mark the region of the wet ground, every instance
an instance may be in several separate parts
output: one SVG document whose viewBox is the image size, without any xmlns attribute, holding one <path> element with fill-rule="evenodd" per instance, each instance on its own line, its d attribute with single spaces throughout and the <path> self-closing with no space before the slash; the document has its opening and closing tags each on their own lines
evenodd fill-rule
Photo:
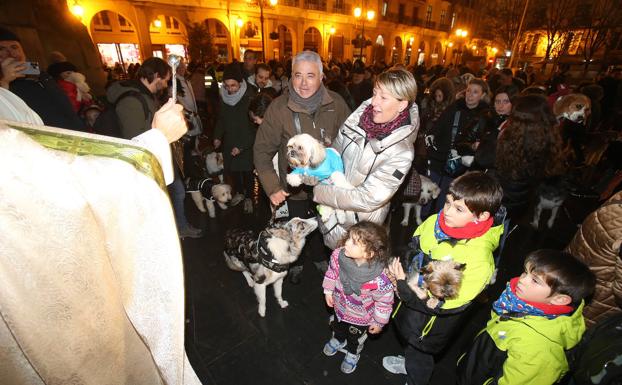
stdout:
<svg viewBox="0 0 622 385">
<path fill-rule="evenodd" d="M 255 295 L 240 273 L 229 270 L 226 266 L 222 254 L 224 231 L 230 227 L 260 228 L 267 223 L 267 210 L 261 199 L 253 215 L 243 214 L 241 205 L 219 212 L 217 218 L 211 219 L 198 212 L 187 198 L 187 211 L 193 224 L 205 230 L 205 237 L 198 239 L 184 239 L 183 243 L 187 293 L 187 319 L 186 346 L 191 363 L 204 384 L 221 385 L 260 385 L 301 384 L 314 385 L 375 384 L 400 385 L 405 383 L 405 377 L 387 372 L 382 366 L 382 356 L 398 354 L 402 351 L 396 330 L 390 323 L 379 336 L 368 339 L 355 372 L 347 375 L 340 372 L 339 367 L 344 354 L 327 357 L 321 351 L 330 336 L 328 325 L 329 312 L 325 305 L 321 286 L 322 276 L 310 261 L 306 261 L 301 284 L 293 285 L 286 279 L 283 289 L 283 296 L 289 303 L 289 308 L 281 309 L 272 295 L 272 288 L 268 288 L 266 318 L 258 316 Z M 542 247 L 563 248 L 571 238 L 582 219 L 598 205 L 595 201 L 569 198 L 560 212 L 553 228 L 549 230 L 545 228 L 546 215 L 542 219 L 541 230 L 535 230 L 525 224 L 520 224 L 509 236 L 501 258 L 499 280 L 471 309 L 469 318 L 462 327 L 451 347 L 442 355 L 438 357 L 432 384 L 453 384 L 456 359 L 463 346 L 484 326 L 490 311 L 490 302 L 497 297 L 507 279 L 521 273 L 524 256 L 530 251 Z M 401 209 L 392 212 L 391 236 L 394 249 L 398 253 L 408 241 L 415 227 L 412 221 L 409 227 L 399 226 Z"/>
</svg>

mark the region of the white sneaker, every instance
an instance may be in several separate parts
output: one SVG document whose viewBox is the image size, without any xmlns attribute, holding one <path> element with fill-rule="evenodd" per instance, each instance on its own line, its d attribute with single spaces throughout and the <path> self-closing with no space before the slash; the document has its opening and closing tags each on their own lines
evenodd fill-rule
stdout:
<svg viewBox="0 0 622 385">
<path fill-rule="evenodd" d="M 399 355 L 397 356 L 388 356 L 384 357 L 382 362 L 385 369 L 390 372 L 394 374 L 407 374 L 405 367 L 405 358 Z"/>
</svg>

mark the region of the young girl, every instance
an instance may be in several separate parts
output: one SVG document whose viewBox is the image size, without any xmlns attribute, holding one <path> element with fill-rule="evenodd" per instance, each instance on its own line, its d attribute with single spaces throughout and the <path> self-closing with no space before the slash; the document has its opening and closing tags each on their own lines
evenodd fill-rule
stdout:
<svg viewBox="0 0 622 385">
<path fill-rule="evenodd" d="M 332 356 L 345 348 L 345 357 L 341 365 L 341 371 L 347 374 L 355 370 L 368 332 L 372 334 L 380 333 L 384 325 L 388 324 L 394 298 L 393 286 L 384 271 L 389 259 L 388 245 L 388 236 L 383 226 L 365 221 L 356 224 L 349 228 L 339 248 L 335 249 L 330 258 L 330 265 L 324 277 L 323 286 L 327 306 L 334 308 L 336 318 L 331 324 L 333 331 L 332 337 L 325 345 L 323 351 L 325 355 Z"/>
</svg>

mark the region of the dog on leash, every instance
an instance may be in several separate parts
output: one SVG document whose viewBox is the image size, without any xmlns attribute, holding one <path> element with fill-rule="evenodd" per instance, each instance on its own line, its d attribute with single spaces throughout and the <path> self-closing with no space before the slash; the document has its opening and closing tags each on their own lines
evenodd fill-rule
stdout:
<svg viewBox="0 0 622 385">
<path fill-rule="evenodd" d="M 463 275 L 463 271 L 466 265 L 449 260 L 431 260 L 419 269 L 415 269 L 408 278 L 407 283 L 419 298 L 423 300 L 427 299 L 426 304 L 429 308 L 434 309 L 443 301 L 447 299 L 451 299 L 456 297 L 460 288 Z"/>
<path fill-rule="evenodd" d="M 403 202 L 402 206 L 404 210 L 404 216 L 400 224 L 403 226 L 408 226 L 411 208 L 415 207 L 415 219 L 418 226 L 422 223 L 421 213 L 422 207 L 438 197 L 441 191 L 440 187 L 427 177 L 419 174 L 421 185 L 421 191 L 419 197 L 416 202 Z"/>
<path fill-rule="evenodd" d="M 332 148 L 326 148 L 321 142 L 317 140 L 309 134 L 300 134 L 292 137 L 287 144 L 287 159 L 290 166 L 293 170 L 288 174 L 286 178 L 289 185 L 296 187 L 304 183 L 308 184 L 309 177 L 320 183 L 329 183 L 342 188 L 352 189 L 354 187 L 345 179 L 343 162 L 340 156 L 336 150 Z M 332 214 L 336 211 L 337 220 L 340 224 L 345 222 L 345 212 L 342 210 L 335 210 L 330 207 L 321 205 L 319 211 L 323 222 L 327 222 Z"/>
<path fill-rule="evenodd" d="M 211 178 L 185 178 L 185 184 L 186 192 L 190 194 L 199 211 L 204 213 L 207 212 L 210 218 L 216 218 L 216 212 L 215 203 L 223 210 L 226 210 L 232 199 L 231 186 L 226 184 L 215 184 Z"/>
<path fill-rule="evenodd" d="M 559 177 L 546 180 L 538 186 L 536 193 L 538 201 L 534 211 L 534 216 L 532 220 L 531 225 L 533 228 L 538 229 L 541 215 L 544 210 L 551 210 L 550 216 L 547 222 L 547 228 L 552 228 L 558 213 L 559 209 L 563 204 L 568 195 L 568 185 L 566 181 Z"/>
<path fill-rule="evenodd" d="M 282 289 L 283 281 L 288 271 L 289 265 L 297 260 L 305 244 L 306 236 L 316 229 L 319 223 L 314 219 L 308 219 L 294 218 L 285 223 L 272 225 L 257 234 L 253 231 L 233 230 L 228 231 L 225 236 L 224 256 L 229 269 L 242 272 L 249 286 L 253 288 L 258 302 L 258 312 L 261 317 L 265 317 L 266 307 L 266 289 L 267 285 L 273 285 L 276 299 L 281 308 L 287 308 L 288 302 L 282 299 Z"/>
</svg>

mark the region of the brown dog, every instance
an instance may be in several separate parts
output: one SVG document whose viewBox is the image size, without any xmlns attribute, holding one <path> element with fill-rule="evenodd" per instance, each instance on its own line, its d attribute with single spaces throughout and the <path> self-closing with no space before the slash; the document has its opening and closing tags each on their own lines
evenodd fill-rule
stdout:
<svg viewBox="0 0 622 385">
<path fill-rule="evenodd" d="M 431 260 L 428 264 L 423 267 L 420 272 L 416 272 L 411 275 L 408 280 L 408 285 L 416 294 L 420 299 L 424 299 L 428 298 L 426 305 L 430 308 L 434 309 L 438 306 L 441 300 L 450 299 L 456 297 L 460 288 L 463 275 L 463 271 L 466 265 L 449 260 L 448 261 L 438 260 Z M 423 278 L 422 286 L 419 284 L 421 274 Z"/>
<path fill-rule="evenodd" d="M 559 97 L 553 107 L 554 116 L 560 121 L 565 118 L 575 123 L 581 124 L 585 124 L 590 114 L 591 106 L 591 100 L 585 95 L 577 93 L 574 93 Z"/>
</svg>

